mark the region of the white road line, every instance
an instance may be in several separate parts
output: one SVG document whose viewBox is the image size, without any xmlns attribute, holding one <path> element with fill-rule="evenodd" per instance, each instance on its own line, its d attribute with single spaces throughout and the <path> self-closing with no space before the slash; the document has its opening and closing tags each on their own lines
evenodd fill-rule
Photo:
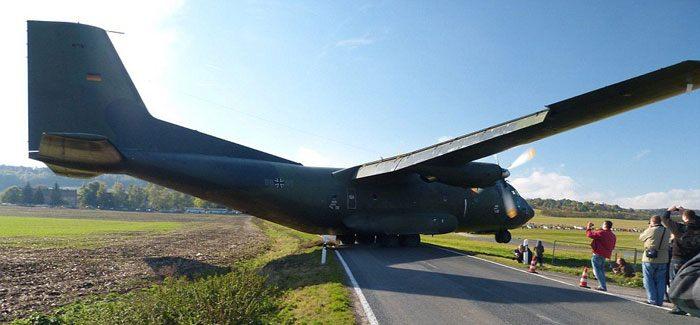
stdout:
<svg viewBox="0 0 700 325">
<path fill-rule="evenodd" d="M 555 321 L 554 320 L 543 315 L 538 314 L 534 314 L 538 317 L 546 321 L 554 324 L 558 324 L 561 325 L 562 323 Z"/>
<path fill-rule="evenodd" d="M 424 263 L 431 267 L 435 269 L 439 269 L 438 267 L 426 261 L 423 261 L 423 263 Z"/>
<path fill-rule="evenodd" d="M 429 245 L 437 249 L 472 258 L 479 260 L 497 265 L 520 272 L 534 276 L 536 276 L 556 282 L 569 286 L 579 288 L 579 286 L 574 284 L 569 283 L 546 276 L 541 274 L 535 273 L 530 273 L 524 270 L 516 268 L 496 262 L 463 253 L 449 249 L 431 245 Z M 640 304 L 645 306 L 654 307 L 665 310 L 670 311 L 670 308 L 648 304 L 644 302 L 629 298 L 624 295 L 616 294 L 608 292 L 599 291 L 595 290 L 591 290 L 591 292 L 613 296 L 626 300 Z"/>
<path fill-rule="evenodd" d="M 350 269 L 343 258 L 338 250 L 334 250 L 336 255 L 340 261 L 345 271 L 349 278 L 357 296 L 360 301 L 366 317 L 370 325 L 377 325 L 379 324 L 371 308 Z"/>
</svg>

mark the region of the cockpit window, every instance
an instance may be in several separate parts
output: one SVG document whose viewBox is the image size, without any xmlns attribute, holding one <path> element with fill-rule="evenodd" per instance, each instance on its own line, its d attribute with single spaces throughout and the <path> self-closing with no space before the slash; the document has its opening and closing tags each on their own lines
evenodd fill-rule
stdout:
<svg viewBox="0 0 700 325">
<path fill-rule="evenodd" d="M 516 196 L 520 196 L 516 189 L 512 186 L 511 185 L 506 183 L 508 187 L 512 194 Z"/>
</svg>

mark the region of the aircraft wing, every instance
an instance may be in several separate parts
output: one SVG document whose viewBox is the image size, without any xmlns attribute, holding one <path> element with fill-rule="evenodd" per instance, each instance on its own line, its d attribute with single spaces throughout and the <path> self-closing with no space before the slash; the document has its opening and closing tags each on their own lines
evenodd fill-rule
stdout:
<svg viewBox="0 0 700 325">
<path fill-rule="evenodd" d="M 633 109 L 700 88 L 700 61 L 684 61 L 677 64 L 549 105 L 540 111 L 475 132 L 411 152 L 338 171 L 336 173 L 351 173 L 356 171 L 354 178 L 358 179 L 402 171 L 410 171 L 425 166 L 458 166 L 500 152 L 513 147 L 531 142 Z"/>
</svg>

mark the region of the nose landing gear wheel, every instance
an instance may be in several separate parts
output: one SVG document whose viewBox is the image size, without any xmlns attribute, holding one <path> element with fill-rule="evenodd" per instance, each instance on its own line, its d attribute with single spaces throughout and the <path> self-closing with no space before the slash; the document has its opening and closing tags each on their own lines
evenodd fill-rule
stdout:
<svg viewBox="0 0 700 325">
<path fill-rule="evenodd" d="M 508 243 L 510 242 L 512 237 L 510 232 L 507 230 L 502 230 L 495 233 L 495 239 L 497 243 Z"/>
</svg>

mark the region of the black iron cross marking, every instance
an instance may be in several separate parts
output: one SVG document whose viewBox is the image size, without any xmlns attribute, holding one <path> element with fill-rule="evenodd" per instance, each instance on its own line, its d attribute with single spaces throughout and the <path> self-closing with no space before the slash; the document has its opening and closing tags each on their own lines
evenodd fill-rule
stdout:
<svg viewBox="0 0 700 325">
<path fill-rule="evenodd" d="M 273 181 L 275 187 L 278 188 L 284 188 L 285 184 L 285 183 L 284 179 L 280 178 L 275 178 Z"/>
</svg>

